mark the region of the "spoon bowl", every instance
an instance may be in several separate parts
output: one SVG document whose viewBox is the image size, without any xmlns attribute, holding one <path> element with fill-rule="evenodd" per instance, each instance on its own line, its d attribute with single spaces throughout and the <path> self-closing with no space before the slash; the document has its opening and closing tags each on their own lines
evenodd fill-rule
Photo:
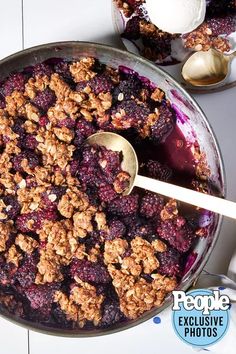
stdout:
<svg viewBox="0 0 236 354">
<path fill-rule="evenodd" d="M 187 60 L 183 66 L 182 71 L 182 75 L 185 81 L 189 83 L 194 86 L 213 86 L 219 84 L 226 79 L 230 70 L 230 63 L 233 58 L 236 54 L 236 51 L 230 55 L 226 55 L 214 49 L 211 49 L 205 52 L 201 51 L 195 53 Z"/>
<path fill-rule="evenodd" d="M 86 139 L 86 143 L 90 145 L 94 145 L 96 144 L 101 146 L 105 146 L 107 149 L 115 151 L 122 151 L 123 156 L 122 165 L 122 169 L 130 174 L 131 177 L 129 186 L 126 189 L 123 194 L 128 195 L 132 191 L 134 183 L 138 173 L 138 161 L 136 153 L 134 149 L 130 143 L 126 139 L 119 135 L 114 133 L 108 132 L 99 132 L 92 135 Z"/>
<path fill-rule="evenodd" d="M 123 156 L 122 165 L 123 170 L 129 173 L 131 177 L 129 186 L 122 195 L 128 195 L 136 185 L 137 187 L 146 189 L 155 193 L 158 193 L 164 196 L 178 200 L 200 208 L 209 210 L 232 218 L 236 219 L 236 203 L 222 199 L 221 198 L 206 194 L 165 182 L 144 176 L 138 175 L 138 170 L 139 168 L 137 156 L 135 151 L 131 144 L 123 137 L 115 133 L 107 132 L 98 132 L 86 139 L 85 143 L 91 145 L 97 145 L 104 146 L 109 150 L 122 152 Z"/>
</svg>

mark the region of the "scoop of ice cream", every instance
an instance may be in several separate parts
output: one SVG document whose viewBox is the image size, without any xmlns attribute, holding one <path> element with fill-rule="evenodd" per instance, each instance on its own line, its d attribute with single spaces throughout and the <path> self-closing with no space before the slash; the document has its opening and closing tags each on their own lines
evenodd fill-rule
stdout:
<svg viewBox="0 0 236 354">
<path fill-rule="evenodd" d="M 157 27 L 163 31 L 171 33 L 180 33 L 182 34 L 190 32 L 196 28 L 204 21 L 206 10 L 206 0 L 146 0 L 146 6 L 150 19 Z"/>
</svg>

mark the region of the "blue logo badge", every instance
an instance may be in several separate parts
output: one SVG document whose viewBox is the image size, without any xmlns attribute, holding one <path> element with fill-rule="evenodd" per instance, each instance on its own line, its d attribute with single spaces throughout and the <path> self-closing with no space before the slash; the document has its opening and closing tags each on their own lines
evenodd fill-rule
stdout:
<svg viewBox="0 0 236 354">
<path fill-rule="evenodd" d="M 202 289 L 198 289 L 186 293 L 182 291 L 173 291 L 174 300 L 172 321 L 175 332 L 183 341 L 193 346 L 204 347 L 214 344 L 220 340 L 226 334 L 229 323 L 229 315 L 230 301 L 227 295 L 220 295 L 220 292 L 215 290 L 214 291 Z"/>
</svg>

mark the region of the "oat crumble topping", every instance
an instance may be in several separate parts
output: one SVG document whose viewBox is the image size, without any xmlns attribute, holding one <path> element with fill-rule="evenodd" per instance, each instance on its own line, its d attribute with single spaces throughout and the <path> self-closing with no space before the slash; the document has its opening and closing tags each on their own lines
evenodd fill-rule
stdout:
<svg viewBox="0 0 236 354">
<path fill-rule="evenodd" d="M 139 151 L 141 142 L 154 158 L 141 155 L 140 172 L 150 177 L 165 180 L 171 175 L 167 167 L 155 159 L 158 146 L 175 130 L 176 116 L 162 90 L 142 80 L 137 74 L 124 72 L 101 64 L 96 59 L 87 57 L 74 62 L 59 61 L 55 64 L 42 63 L 35 66 L 30 77 L 23 72 L 10 75 L 2 84 L 0 98 L 0 304 L 17 313 L 24 319 L 66 328 L 86 328 L 92 324 L 96 327 L 108 327 L 118 322 L 136 318 L 156 306 L 161 306 L 165 298 L 178 284 L 184 271 L 183 264 L 186 260 L 195 236 L 206 237 L 206 230 L 199 228 L 194 229 L 182 215 L 175 200 L 165 200 L 157 194 L 134 190 L 130 195 L 122 196 L 130 182 L 130 175 L 122 169 L 123 154 L 119 151 L 112 151 L 100 146 L 90 146 L 85 143 L 86 138 L 100 130 L 111 131 L 124 134 Z M 192 152 L 196 163 L 196 169 L 191 186 L 207 189 L 209 171 L 204 154 L 196 147 Z M 148 32 L 156 31 L 153 26 L 143 23 L 140 30 Z M 11 290 L 13 295 L 8 298 L 2 290 Z M 131 10 L 130 5 L 122 3 L 127 12 Z"/>
</svg>

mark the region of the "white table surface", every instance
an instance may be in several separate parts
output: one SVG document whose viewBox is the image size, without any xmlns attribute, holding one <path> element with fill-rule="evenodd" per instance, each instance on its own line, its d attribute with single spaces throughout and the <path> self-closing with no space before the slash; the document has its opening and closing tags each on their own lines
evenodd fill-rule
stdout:
<svg viewBox="0 0 236 354">
<path fill-rule="evenodd" d="M 0 59 L 24 48 L 44 43 L 65 40 L 76 40 L 93 41 L 118 46 L 122 45 L 114 32 L 111 17 L 110 0 L 0 0 Z M 151 320 L 133 329 L 104 337 L 88 339 L 73 339 L 52 337 L 25 330 L 0 318 L 0 354 L 52 354 L 56 353 L 68 354 L 73 352 L 87 354 L 95 353 L 100 354 L 117 353 L 142 354 L 146 352 L 150 354 L 165 353 L 188 354 L 193 350 L 184 344 L 176 337 L 171 329 L 164 325 L 158 327 L 154 325 Z M 228 192 L 228 198 L 236 202 L 236 190 L 235 186 L 236 174 L 235 154 L 236 150 L 236 87 L 220 93 L 200 95 L 194 95 L 197 101 L 203 109 L 215 132 L 220 145 L 226 169 Z M 207 264 L 206 270 L 217 273 L 225 273 L 232 254 L 236 248 L 236 237 L 235 222 L 225 218 L 219 240 Z"/>
</svg>

